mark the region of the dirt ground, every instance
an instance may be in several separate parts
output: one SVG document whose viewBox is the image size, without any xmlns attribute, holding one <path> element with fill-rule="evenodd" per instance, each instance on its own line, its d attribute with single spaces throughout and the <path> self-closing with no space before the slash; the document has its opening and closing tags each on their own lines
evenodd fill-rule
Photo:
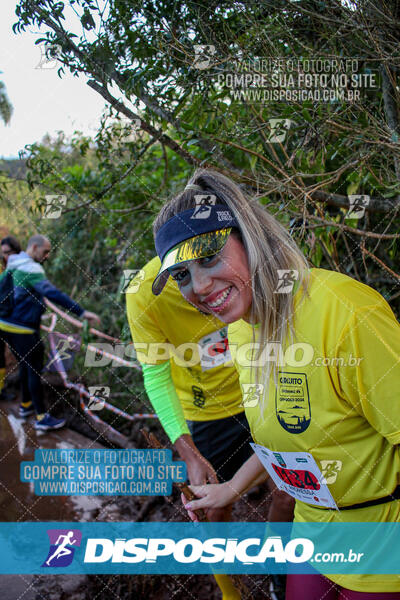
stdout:
<svg viewBox="0 0 400 600">
<path fill-rule="evenodd" d="M 75 521 L 79 522 L 100 521 L 147 521 L 160 522 L 189 520 L 182 507 L 179 494 L 176 490 L 172 497 L 97 497 L 36 497 L 28 485 L 19 481 L 19 467 L 21 460 L 32 460 L 36 448 L 76 448 L 115 447 L 115 443 L 96 432 L 77 410 L 71 410 L 71 403 L 79 404 L 77 398 L 69 397 L 68 402 L 57 403 L 53 412 L 55 416 L 63 414 L 67 417 L 69 427 L 43 435 L 37 434 L 33 428 L 33 418 L 23 421 L 17 415 L 19 396 L 17 377 L 10 377 L 8 390 L 15 395 L 14 400 L 0 403 L 0 482 L 0 521 Z M 100 600 L 104 598 L 115 600 L 147 599 L 166 600 L 215 600 L 222 596 L 212 576 L 204 575 L 168 576 L 142 575 L 58 575 L 54 576 L 2 575 L 0 579 L 0 597 L 4 600 Z M 234 508 L 232 521 L 265 521 L 269 504 L 269 494 L 265 487 L 261 486 L 249 492 Z M 269 600 L 267 576 L 244 577 L 248 592 L 241 596 L 257 600 Z M 46 386 L 47 401 L 52 402 L 56 388 L 58 394 L 72 394 L 61 387 L 57 377 L 53 377 Z M 134 447 L 141 448 L 146 446 L 139 431 L 142 423 L 130 429 L 129 440 Z"/>
</svg>

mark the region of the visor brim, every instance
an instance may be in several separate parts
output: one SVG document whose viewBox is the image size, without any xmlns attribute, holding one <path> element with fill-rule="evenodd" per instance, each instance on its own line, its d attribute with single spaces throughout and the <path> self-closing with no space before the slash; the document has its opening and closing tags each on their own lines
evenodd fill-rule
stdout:
<svg viewBox="0 0 400 600">
<path fill-rule="evenodd" d="M 232 228 L 225 228 L 219 230 L 198 235 L 182 242 L 177 246 L 169 251 L 162 262 L 160 269 L 152 285 L 152 291 L 154 295 L 159 295 L 162 291 L 166 284 L 170 274 L 169 269 L 185 262 L 202 258 L 218 253 L 224 246 L 231 232 Z"/>
</svg>

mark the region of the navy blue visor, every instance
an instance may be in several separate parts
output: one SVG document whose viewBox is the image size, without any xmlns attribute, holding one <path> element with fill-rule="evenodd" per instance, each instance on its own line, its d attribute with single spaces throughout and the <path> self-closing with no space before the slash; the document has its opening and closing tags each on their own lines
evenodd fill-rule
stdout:
<svg viewBox="0 0 400 600">
<path fill-rule="evenodd" d="M 168 220 L 158 231 L 155 238 L 155 242 L 157 253 L 161 260 L 161 267 L 153 283 L 152 290 L 154 295 L 159 295 L 167 282 L 170 273 L 168 269 L 183 262 L 212 255 L 220 251 L 225 244 L 233 227 L 238 227 L 237 221 L 227 205 L 217 204 L 212 205 L 202 204 L 180 213 Z"/>
</svg>

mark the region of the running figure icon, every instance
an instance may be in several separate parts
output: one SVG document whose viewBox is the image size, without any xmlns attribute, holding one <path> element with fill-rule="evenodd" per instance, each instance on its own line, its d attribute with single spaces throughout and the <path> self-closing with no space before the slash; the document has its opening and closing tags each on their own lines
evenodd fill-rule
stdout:
<svg viewBox="0 0 400 600">
<path fill-rule="evenodd" d="M 274 293 L 289 293 L 291 292 L 298 277 L 298 272 L 292 269 L 290 270 L 278 270 L 278 283 L 276 289 Z"/>
<path fill-rule="evenodd" d="M 68 534 L 63 535 L 63 534 L 60 535 L 55 543 L 58 546 L 54 553 L 48 559 L 45 564 L 50 567 L 50 562 L 55 558 L 60 558 L 63 556 L 69 555 L 73 552 L 66 546 L 75 544 L 78 541 L 73 539 L 74 531 L 69 531 Z M 63 541 L 60 542 L 61 538 Z"/>
</svg>

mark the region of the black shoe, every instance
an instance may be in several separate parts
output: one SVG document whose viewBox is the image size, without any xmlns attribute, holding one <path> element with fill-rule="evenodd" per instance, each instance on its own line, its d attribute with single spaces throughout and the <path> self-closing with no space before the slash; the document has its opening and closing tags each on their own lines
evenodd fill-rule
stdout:
<svg viewBox="0 0 400 600">
<path fill-rule="evenodd" d="M 18 409 L 18 413 L 19 417 L 24 418 L 25 418 L 35 413 L 35 409 L 33 405 L 33 403 L 32 402 L 29 406 L 25 407 L 21 404 Z"/>
<path fill-rule="evenodd" d="M 34 427 L 37 430 L 42 430 L 46 431 L 51 430 L 55 430 L 61 428 L 65 425 L 66 421 L 65 419 L 57 419 L 53 417 L 46 413 L 42 419 L 35 422 Z"/>
<path fill-rule="evenodd" d="M 286 575 L 276 574 L 270 575 L 269 592 L 271 600 L 285 600 L 286 579 Z"/>
<path fill-rule="evenodd" d="M 16 394 L 8 390 L 6 390 L 2 389 L 0 393 L 0 401 L 11 401 L 15 399 L 16 398 Z"/>
</svg>

